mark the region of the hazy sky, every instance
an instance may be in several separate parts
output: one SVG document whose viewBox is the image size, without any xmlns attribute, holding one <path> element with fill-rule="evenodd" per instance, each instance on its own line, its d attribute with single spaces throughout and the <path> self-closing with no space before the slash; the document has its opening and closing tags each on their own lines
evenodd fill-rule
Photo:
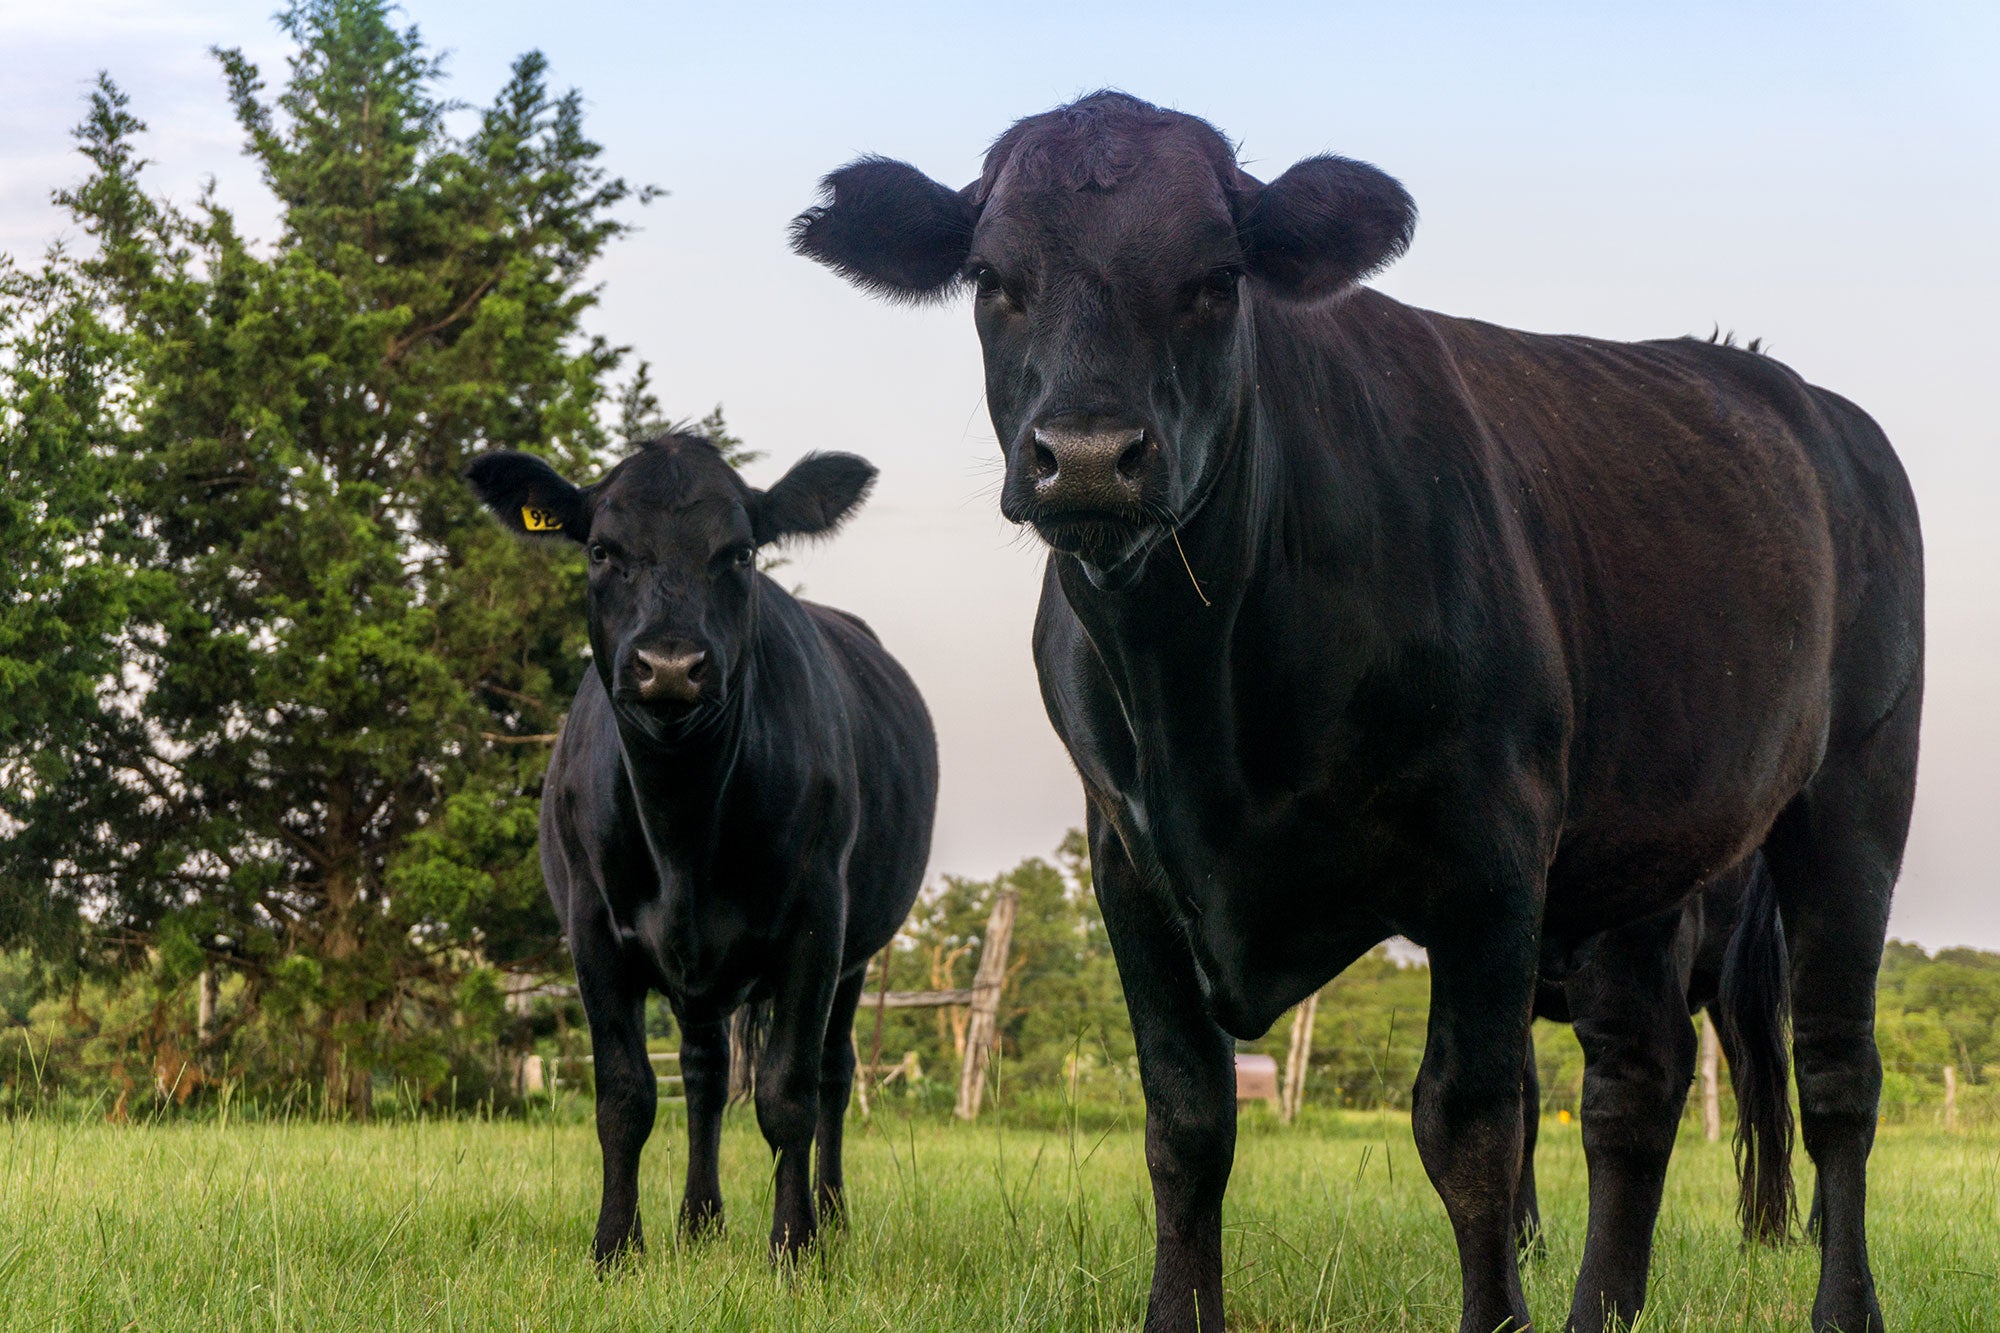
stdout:
<svg viewBox="0 0 2000 1333">
<path fill-rule="evenodd" d="M 738 431 L 771 456 L 751 474 L 764 483 L 808 447 L 856 450 L 883 468 L 876 499 L 844 534 L 791 566 L 810 593 L 866 616 L 917 677 L 939 722 L 945 778 L 933 869 L 984 875 L 1052 845 L 1082 814 L 1076 780 L 1039 707 L 1028 646 L 1040 556 L 996 514 L 998 465 L 966 306 L 917 312 L 878 305 L 785 250 L 785 226 L 825 171 L 866 150 L 902 157 L 954 185 L 974 176 L 984 146 L 1012 120 L 1107 84 L 1206 117 L 1240 141 L 1247 166 L 1267 179 L 1301 156 L 1330 150 L 1376 162 L 1408 185 L 1424 214 L 1411 253 L 1377 282 L 1398 299 L 1530 329 L 1635 338 L 1732 329 L 1875 414 L 1903 454 L 1924 512 L 1929 559 L 1929 689 L 1918 814 L 1892 930 L 1925 943 L 2000 946 L 2000 899 L 1991 865 L 2000 815 L 2000 429 L 1991 406 L 2000 342 L 2000 5 L 1698 4 L 1664 6 L 1215 4 L 945 6 L 548 3 L 411 1 L 406 14 L 452 56 L 450 93 L 484 104 L 522 50 L 547 51 L 557 84 L 581 87 L 613 171 L 669 190 L 600 269 L 605 299 L 593 327 L 652 361 L 670 411 L 694 415 L 721 401 Z M 110 69 L 148 124 L 153 186 L 186 200 L 210 174 L 249 230 L 269 235 L 271 208 L 241 156 L 209 45 L 242 45 L 277 83 L 285 71 L 270 0 L 0 0 L 0 249 L 32 257 L 59 226 L 47 195 L 81 174 L 67 137 L 97 69 Z"/>
</svg>

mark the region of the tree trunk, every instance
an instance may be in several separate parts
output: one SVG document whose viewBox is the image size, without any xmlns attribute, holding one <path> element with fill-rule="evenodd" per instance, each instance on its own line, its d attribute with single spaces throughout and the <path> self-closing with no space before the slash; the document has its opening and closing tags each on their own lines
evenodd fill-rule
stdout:
<svg viewBox="0 0 2000 1333">
<path fill-rule="evenodd" d="M 336 1118 L 368 1119 L 372 1110 L 371 1070 L 367 1059 L 365 1037 L 371 1017 L 367 1000 L 359 991 L 356 962 L 361 952 L 361 887 L 353 869 L 358 859 L 352 839 L 343 838 L 352 808 L 351 795 L 337 786 L 329 795 L 328 840 L 342 846 L 343 854 L 332 855 L 325 883 L 327 923 L 320 943 L 324 980 L 331 994 L 321 1038 L 324 1114 Z"/>
<path fill-rule="evenodd" d="M 214 1039 L 217 1010 L 219 1006 L 220 979 L 218 970 L 211 964 L 203 969 L 198 978 L 198 997 L 196 1063 L 205 1075 L 213 1075 L 215 1061 L 211 1047 Z"/>
</svg>

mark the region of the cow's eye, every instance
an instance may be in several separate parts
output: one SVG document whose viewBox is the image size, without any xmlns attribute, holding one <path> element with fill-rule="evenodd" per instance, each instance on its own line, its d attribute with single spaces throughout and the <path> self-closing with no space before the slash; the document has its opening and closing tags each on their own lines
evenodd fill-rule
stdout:
<svg viewBox="0 0 2000 1333">
<path fill-rule="evenodd" d="M 1208 300 L 1219 303 L 1231 301 L 1237 295 L 1240 278 L 1240 270 L 1230 267 L 1221 267 L 1211 271 L 1202 278 L 1199 288 L 1199 294 Z"/>
<path fill-rule="evenodd" d="M 747 569 L 754 563 L 755 555 L 754 547 L 743 546 L 734 549 L 730 552 L 729 561 L 732 567 L 739 569 Z"/>
<path fill-rule="evenodd" d="M 967 274 L 975 289 L 976 299 L 997 304 L 1008 311 L 1019 311 L 1023 305 L 1017 290 L 1011 289 L 994 269 L 985 265 L 976 264 L 968 269 Z"/>
<path fill-rule="evenodd" d="M 609 559 L 608 549 L 600 542 L 591 542 L 587 548 L 588 558 L 593 565 L 601 564 Z"/>
</svg>

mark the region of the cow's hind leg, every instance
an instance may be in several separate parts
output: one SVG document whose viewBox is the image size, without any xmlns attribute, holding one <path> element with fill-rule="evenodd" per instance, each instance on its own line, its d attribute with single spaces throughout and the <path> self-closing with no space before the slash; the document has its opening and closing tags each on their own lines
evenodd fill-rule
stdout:
<svg viewBox="0 0 2000 1333">
<path fill-rule="evenodd" d="M 1913 691 L 1878 726 L 1854 743 L 1832 749 L 1811 784 L 1782 814 L 1764 848 L 1777 888 L 1790 955 L 1795 1064 L 1802 1140 L 1817 1169 L 1815 1206 L 1822 1263 L 1812 1320 L 1816 1333 L 1878 1333 L 1884 1326 L 1869 1266 L 1865 1226 L 1866 1173 L 1879 1107 L 1881 1064 L 1873 1030 L 1877 974 L 1914 791 L 1917 706 Z"/>
<path fill-rule="evenodd" d="M 1583 1260 L 1569 1318 L 1572 1333 L 1598 1333 L 1611 1320 L 1634 1322 L 1644 1301 L 1653 1236 L 1667 1169 L 1695 1065 L 1696 1043 L 1674 946 L 1683 918 L 1676 911 L 1606 933 L 1593 946 L 1588 961 L 1567 984 L 1575 1029 L 1586 1058 L 1582 1108 L 1582 1132 L 1589 1175 L 1589 1217 Z"/>
<path fill-rule="evenodd" d="M 836 988 L 821 1057 L 816 1142 L 816 1205 L 821 1224 L 837 1225 L 844 1221 L 844 1183 L 842 1160 L 844 1120 L 854 1081 L 856 1062 L 853 1039 L 853 1020 L 866 979 L 865 967 L 842 979 Z"/>
<path fill-rule="evenodd" d="M 719 1177 L 719 1157 L 722 1122 L 728 1098 L 730 1056 L 726 1019 L 710 1015 L 703 1017 L 682 1017 L 681 1067 L 686 1106 L 689 1155 L 679 1222 L 682 1233 L 691 1238 L 720 1233 L 725 1223 Z"/>
</svg>

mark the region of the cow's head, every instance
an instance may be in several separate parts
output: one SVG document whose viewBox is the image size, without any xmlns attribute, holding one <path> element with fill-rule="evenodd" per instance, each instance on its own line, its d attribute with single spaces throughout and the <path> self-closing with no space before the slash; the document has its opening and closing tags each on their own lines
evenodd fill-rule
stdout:
<svg viewBox="0 0 2000 1333">
<path fill-rule="evenodd" d="M 926 301 L 970 285 L 984 354 L 989 410 L 1007 462 L 1001 509 L 1013 521 L 1031 523 L 1053 547 L 1081 557 L 1100 581 L 1124 581 L 1162 537 L 1200 504 L 1254 390 L 1253 306 L 1260 301 L 1310 302 L 1339 294 L 1401 253 L 1414 230 L 1415 207 L 1399 183 L 1371 166 L 1334 156 L 1304 159 L 1267 186 L 1238 168 L 1231 145 L 1207 122 L 1106 91 L 1016 124 L 990 150 L 980 179 L 955 192 L 898 161 L 864 158 L 826 177 L 824 202 L 795 220 L 794 247 L 871 291 L 897 299 Z"/>
<path fill-rule="evenodd" d="M 576 487 L 538 457 L 508 450 L 477 458 L 466 475 L 487 505 L 512 531 L 579 542 L 589 554 L 588 626 L 596 667 L 621 719 L 663 740 L 725 702 L 745 660 L 754 630 L 758 585 L 756 550 L 769 543 L 830 532 L 860 505 L 872 484 L 876 470 L 862 458 L 844 454 L 809 454 L 767 491 L 749 487 L 710 442 L 695 436 L 673 435 L 645 444 L 591 486 Z"/>
</svg>

